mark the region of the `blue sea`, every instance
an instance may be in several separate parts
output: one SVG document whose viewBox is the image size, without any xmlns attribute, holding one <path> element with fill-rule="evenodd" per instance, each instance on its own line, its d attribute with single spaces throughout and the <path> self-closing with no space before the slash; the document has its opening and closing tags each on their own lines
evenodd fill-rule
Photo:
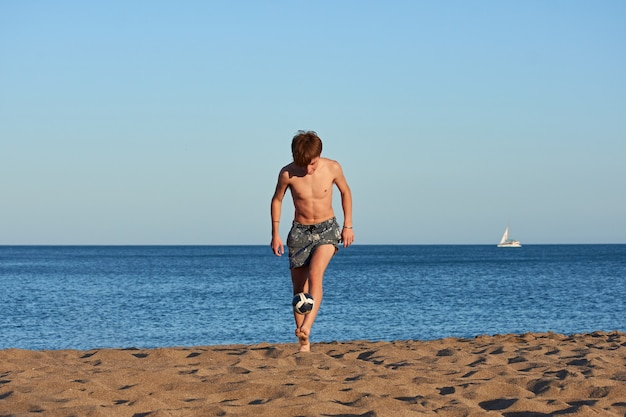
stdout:
<svg viewBox="0 0 626 417">
<path fill-rule="evenodd" d="M 47 349 L 137 348 L 295 342 L 291 302 L 291 285 L 286 256 L 276 258 L 266 246 L 0 246 L 0 348 Z M 498 248 L 494 245 L 357 245 L 341 250 L 330 263 L 324 281 L 324 299 L 312 335 L 312 341 L 383 340 L 428 340 L 449 337 L 471 337 L 476 335 L 551 331 L 568 334 L 595 331 L 626 330 L 626 245 L 527 245 L 521 248 Z"/>
</svg>

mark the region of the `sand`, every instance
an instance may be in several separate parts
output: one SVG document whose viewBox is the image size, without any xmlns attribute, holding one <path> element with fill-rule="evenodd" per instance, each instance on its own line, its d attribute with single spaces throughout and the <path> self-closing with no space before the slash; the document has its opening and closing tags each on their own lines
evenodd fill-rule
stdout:
<svg viewBox="0 0 626 417">
<path fill-rule="evenodd" d="M 626 332 L 597 332 L 569 336 L 550 333 L 515 335 L 480 336 L 468 339 L 451 338 L 432 341 L 371 342 L 365 341 L 314 343 L 311 353 L 296 353 L 297 344 L 269 344 L 147 349 L 115 349 L 36 351 L 12 349 L 0 350 L 0 416 L 118 416 L 141 417 L 182 416 L 342 416 L 413 416 L 417 415 L 534 417 L 554 415 L 577 416 L 626 416 Z"/>
</svg>

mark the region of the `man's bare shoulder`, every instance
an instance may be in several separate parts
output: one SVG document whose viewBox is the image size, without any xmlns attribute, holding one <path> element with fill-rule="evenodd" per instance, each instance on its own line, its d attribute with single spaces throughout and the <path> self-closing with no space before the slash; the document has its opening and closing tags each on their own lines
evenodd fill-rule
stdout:
<svg viewBox="0 0 626 417">
<path fill-rule="evenodd" d="M 290 179 L 295 176 L 298 176 L 299 173 L 301 173 L 302 169 L 297 166 L 294 162 L 292 162 L 282 168 L 279 174 L 279 178 L 283 178 L 287 180 Z"/>
<path fill-rule="evenodd" d="M 324 164 L 327 168 L 330 171 L 334 173 L 340 173 L 342 169 L 340 164 L 338 161 L 327 158 L 321 158 L 324 162 Z"/>
</svg>

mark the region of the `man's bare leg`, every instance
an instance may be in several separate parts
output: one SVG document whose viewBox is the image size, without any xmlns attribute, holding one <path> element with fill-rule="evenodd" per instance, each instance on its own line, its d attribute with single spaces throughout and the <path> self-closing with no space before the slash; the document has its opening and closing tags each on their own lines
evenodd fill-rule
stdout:
<svg viewBox="0 0 626 417">
<path fill-rule="evenodd" d="M 294 293 L 305 291 L 309 292 L 315 301 L 313 309 L 310 313 L 304 316 L 295 314 L 296 326 L 296 336 L 298 337 L 300 345 L 300 352 L 306 352 L 310 351 L 310 337 L 311 329 L 315 320 L 321 304 L 323 296 L 323 279 L 325 271 L 329 263 L 336 251 L 334 245 L 320 245 L 313 253 L 308 267 L 298 268 L 292 270 L 292 280 L 294 284 Z"/>
<path fill-rule="evenodd" d="M 309 282 L 308 278 L 309 274 L 309 266 L 304 266 L 302 267 L 291 269 L 293 288 L 293 295 L 303 292 L 309 292 Z M 297 314 L 294 310 L 294 317 L 296 325 L 295 334 L 299 340 L 300 346 L 300 351 L 310 351 L 310 344 L 308 340 L 308 334 L 301 334 L 301 327 L 304 321 L 305 315 Z"/>
</svg>

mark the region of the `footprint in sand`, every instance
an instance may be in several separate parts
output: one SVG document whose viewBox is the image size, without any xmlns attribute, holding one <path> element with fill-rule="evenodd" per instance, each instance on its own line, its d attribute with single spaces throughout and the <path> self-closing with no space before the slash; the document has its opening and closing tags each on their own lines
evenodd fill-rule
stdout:
<svg viewBox="0 0 626 417">
<path fill-rule="evenodd" d="M 0 395 L 0 400 L 3 400 L 9 397 L 13 394 L 13 391 L 8 391 L 8 392 L 1 394 Z"/>
<path fill-rule="evenodd" d="M 487 411 L 492 411 L 503 410 L 508 408 L 512 406 L 512 405 L 519 400 L 515 398 L 511 399 L 499 398 L 499 399 L 484 401 L 479 403 L 480 407 Z"/>
</svg>

